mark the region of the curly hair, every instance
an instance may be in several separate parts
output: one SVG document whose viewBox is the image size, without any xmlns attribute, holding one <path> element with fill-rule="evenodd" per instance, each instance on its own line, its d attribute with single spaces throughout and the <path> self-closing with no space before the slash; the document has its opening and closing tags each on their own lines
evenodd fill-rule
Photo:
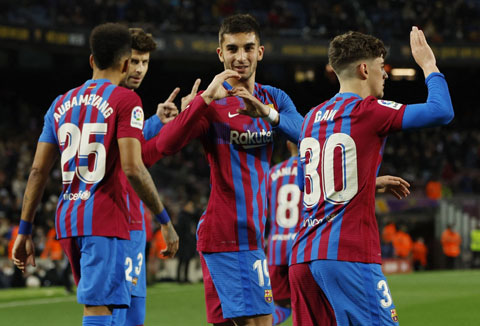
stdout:
<svg viewBox="0 0 480 326">
<path fill-rule="evenodd" d="M 107 23 L 96 26 L 91 32 L 89 41 L 92 54 L 96 65 L 99 69 L 104 70 L 119 64 L 122 57 L 131 55 L 131 47 L 132 39 L 127 27 L 117 23 Z"/>
<path fill-rule="evenodd" d="M 148 33 L 147 33 L 141 28 L 129 28 L 132 38 L 132 49 L 136 50 L 140 52 L 151 52 L 155 50 L 156 48 L 156 44 L 152 36 L 152 34 Z"/>
<path fill-rule="evenodd" d="M 385 58 L 387 51 L 383 42 L 379 39 L 373 36 L 353 31 L 348 32 L 337 36 L 330 42 L 328 53 L 329 63 L 337 74 L 347 68 L 351 64 L 359 60 L 366 59 L 374 59 L 380 57 Z"/>
</svg>

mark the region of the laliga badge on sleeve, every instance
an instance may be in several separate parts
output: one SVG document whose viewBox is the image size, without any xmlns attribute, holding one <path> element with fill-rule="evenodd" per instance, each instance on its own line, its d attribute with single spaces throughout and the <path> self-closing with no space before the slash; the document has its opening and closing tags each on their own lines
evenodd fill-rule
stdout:
<svg viewBox="0 0 480 326">
<path fill-rule="evenodd" d="M 376 102 L 381 105 L 387 107 L 397 110 L 399 110 L 402 106 L 402 104 L 391 101 L 383 100 L 379 100 Z"/>
<path fill-rule="evenodd" d="M 137 106 L 138 107 L 134 107 L 131 114 L 131 127 L 137 128 L 141 130 L 143 130 L 144 115 L 141 107 Z"/>
</svg>

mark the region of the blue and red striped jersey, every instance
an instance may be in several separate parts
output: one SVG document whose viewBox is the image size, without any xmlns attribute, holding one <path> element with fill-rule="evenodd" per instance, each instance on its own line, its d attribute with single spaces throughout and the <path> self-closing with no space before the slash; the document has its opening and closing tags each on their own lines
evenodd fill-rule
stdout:
<svg viewBox="0 0 480 326">
<path fill-rule="evenodd" d="M 98 80 L 89 80 L 82 85 L 56 98 L 45 116 L 44 128 L 38 142 L 50 142 L 58 145 L 61 156 L 61 165 L 63 185 L 56 212 L 56 229 L 58 238 L 93 235 L 100 236 L 113 236 L 129 240 L 129 231 L 127 209 L 124 194 L 127 181 L 121 168 L 118 144 L 117 139 L 127 137 L 136 138 L 141 141 L 143 125 L 143 111 L 140 98 L 134 92 L 112 84 L 107 78 Z"/>
<path fill-rule="evenodd" d="M 379 100 L 371 96 L 364 99 L 354 93 L 341 93 L 312 109 L 305 118 L 299 141 L 300 164 L 299 171 L 300 186 L 304 189 L 303 206 L 303 220 L 292 247 L 291 264 L 306 262 L 322 259 L 369 263 L 381 263 L 381 256 L 378 227 L 375 216 L 375 180 L 384 139 L 389 132 L 401 129 L 405 106 L 394 102 Z"/>
<path fill-rule="evenodd" d="M 268 251 L 267 256 L 269 265 L 288 265 L 294 238 L 302 221 L 301 216 L 301 212 L 303 205 L 302 194 L 297 183 L 297 174 L 299 157 L 295 156 L 272 167 L 269 174 L 268 195 L 269 212 L 270 230 L 268 240 Z"/>
<path fill-rule="evenodd" d="M 229 97 L 213 102 L 207 106 L 201 96 L 197 95 L 190 105 L 171 122 L 164 126 L 157 137 L 148 142 L 144 149 L 144 162 L 151 164 L 163 156 L 175 153 L 188 143 L 191 139 L 199 137 L 202 143 L 210 169 L 211 192 L 207 208 L 200 220 L 197 231 L 197 250 L 205 252 L 216 252 L 264 249 L 264 232 L 267 210 L 267 181 L 273 146 L 273 135 L 276 130 L 283 132 L 290 140 L 297 141 L 303 119 L 286 93 L 274 87 L 257 84 L 254 89 L 254 96 L 265 104 L 270 105 L 280 113 L 280 124 L 274 128 L 261 118 L 253 118 L 237 113 L 238 108 L 244 107 L 244 101 L 238 97 Z"/>
</svg>

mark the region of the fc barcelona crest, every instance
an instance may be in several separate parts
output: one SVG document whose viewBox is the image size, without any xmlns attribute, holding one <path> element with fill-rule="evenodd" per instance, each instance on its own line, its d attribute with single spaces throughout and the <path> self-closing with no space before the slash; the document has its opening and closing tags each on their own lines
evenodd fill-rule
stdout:
<svg viewBox="0 0 480 326">
<path fill-rule="evenodd" d="M 398 322 L 398 316 L 396 312 L 396 309 L 392 309 L 390 310 L 391 314 L 391 317 L 394 322 Z"/>
<path fill-rule="evenodd" d="M 135 287 L 137 285 L 138 279 L 139 278 L 135 277 L 132 279 L 132 283 Z"/>
<path fill-rule="evenodd" d="M 265 299 L 267 303 L 272 303 L 273 301 L 273 299 L 272 290 L 265 290 Z"/>
</svg>

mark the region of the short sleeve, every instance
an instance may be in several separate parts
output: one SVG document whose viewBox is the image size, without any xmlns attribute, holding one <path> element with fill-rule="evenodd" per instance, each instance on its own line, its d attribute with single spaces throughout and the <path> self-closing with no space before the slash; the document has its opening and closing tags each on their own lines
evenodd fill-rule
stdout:
<svg viewBox="0 0 480 326">
<path fill-rule="evenodd" d="M 144 121 L 144 114 L 141 101 L 138 95 L 134 92 L 130 91 L 126 91 L 120 98 L 118 103 L 117 126 L 117 138 L 136 138 L 140 141 L 142 141 L 143 135 L 142 136 Z"/>
<path fill-rule="evenodd" d="M 58 96 L 51 105 L 44 117 L 44 122 L 43 129 L 38 141 L 40 142 L 44 142 L 56 144 L 58 143 L 57 138 L 55 131 L 55 125 L 53 119 L 53 113 L 55 109 L 56 104 L 58 100 L 61 96 Z"/>
</svg>

